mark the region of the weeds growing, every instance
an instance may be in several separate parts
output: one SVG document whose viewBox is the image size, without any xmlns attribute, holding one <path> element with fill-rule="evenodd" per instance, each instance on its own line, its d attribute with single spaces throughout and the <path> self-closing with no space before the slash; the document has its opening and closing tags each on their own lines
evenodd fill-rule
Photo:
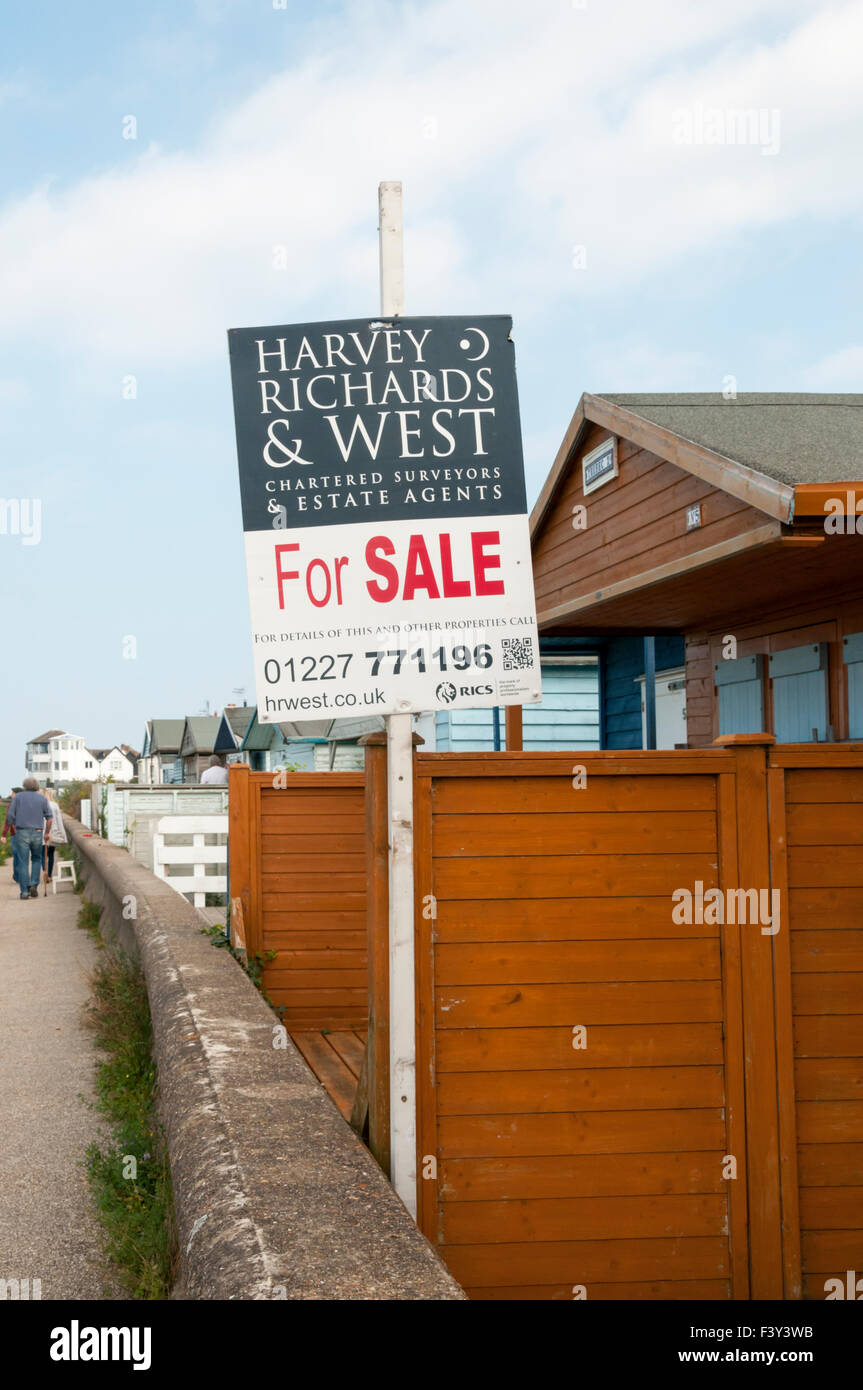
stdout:
<svg viewBox="0 0 863 1390">
<path fill-rule="evenodd" d="M 176 1254 L 170 1170 L 164 1137 L 156 1115 L 156 1076 L 152 1053 L 152 1030 L 146 986 L 141 968 L 114 944 L 106 944 L 99 931 L 99 908 L 84 901 L 77 922 L 100 946 L 100 955 L 91 974 L 91 998 L 85 1018 L 104 1057 L 98 1068 L 96 1108 L 109 1123 L 109 1134 L 91 1144 L 87 1152 L 87 1171 L 91 1192 L 102 1223 L 106 1254 L 116 1269 L 120 1281 L 132 1298 L 146 1300 L 167 1298 Z"/>
</svg>

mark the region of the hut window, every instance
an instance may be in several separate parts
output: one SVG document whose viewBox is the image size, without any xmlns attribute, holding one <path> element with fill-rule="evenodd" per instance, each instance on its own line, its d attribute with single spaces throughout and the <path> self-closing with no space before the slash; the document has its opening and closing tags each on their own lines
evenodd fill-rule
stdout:
<svg viewBox="0 0 863 1390">
<path fill-rule="evenodd" d="M 846 636 L 843 642 L 843 657 L 847 670 L 848 692 L 848 737 L 853 738 L 863 738 L 863 632 Z"/>
<path fill-rule="evenodd" d="M 772 654 L 769 659 L 769 671 L 773 689 L 774 732 L 778 742 L 806 742 L 827 740 L 828 731 L 827 643 L 816 643 L 790 649 Z"/>
<path fill-rule="evenodd" d="M 719 735 L 761 732 L 764 727 L 763 700 L 763 656 L 756 655 L 720 662 L 714 667 L 719 709 Z"/>
</svg>

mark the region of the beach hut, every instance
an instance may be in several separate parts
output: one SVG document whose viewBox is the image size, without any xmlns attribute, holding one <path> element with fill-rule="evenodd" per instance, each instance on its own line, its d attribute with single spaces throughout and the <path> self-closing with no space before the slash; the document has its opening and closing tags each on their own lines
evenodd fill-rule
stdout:
<svg viewBox="0 0 863 1390">
<path fill-rule="evenodd" d="M 643 746 L 651 746 L 661 694 L 680 695 L 685 707 L 685 746 L 705 747 L 721 734 L 771 732 L 781 742 L 835 741 L 863 737 L 863 395 L 782 394 L 743 394 L 727 399 L 719 394 L 583 395 L 531 516 L 539 627 L 543 636 L 594 638 L 603 644 L 606 724 L 612 711 L 614 674 L 629 643 L 630 677 L 644 681 L 647 733 Z M 655 673 L 676 649 L 681 669 L 669 668 L 665 692 L 656 686 Z"/>
</svg>

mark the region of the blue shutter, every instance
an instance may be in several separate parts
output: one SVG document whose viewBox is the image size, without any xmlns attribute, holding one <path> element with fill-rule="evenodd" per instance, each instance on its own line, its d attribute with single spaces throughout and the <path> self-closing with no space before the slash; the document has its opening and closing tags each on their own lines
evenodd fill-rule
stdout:
<svg viewBox="0 0 863 1390">
<path fill-rule="evenodd" d="M 763 656 L 757 655 L 719 662 L 714 668 L 714 676 L 718 694 L 720 735 L 752 733 L 761 732 L 764 727 L 763 700 Z"/>
<path fill-rule="evenodd" d="M 813 729 L 817 731 L 818 742 L 826 740 L 828 719 L 827 660 L 827 643 L 818 643 L 794 648 L 771 655 L 769 659 L 769 669 L 773 687 L 774 730 L 777 742 L 813 742 Z"/>
<path fill-rule="evenodd" d="M 843 642 L 843 659 L 847 668 L 849 733 L 849 738 L 863 738 L 863 632 L 846 636 Z"/>
</svg>

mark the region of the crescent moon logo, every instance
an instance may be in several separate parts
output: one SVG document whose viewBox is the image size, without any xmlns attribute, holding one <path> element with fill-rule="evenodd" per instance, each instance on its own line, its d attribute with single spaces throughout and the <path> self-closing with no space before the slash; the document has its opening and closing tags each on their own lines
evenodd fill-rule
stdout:
<svg viewBox="0 0 863 1390">
<path fill-rule="evenodd" d="M 468 327 L 464 330 L 465 334 L 472 333 L 476 334 L 483 344 L 482 350 L 473 356 L 469 356 L 467 360 L 472 361 L 479 361 L 487 355 L 490 346 L 488 337 L 483 330 L 476 327 Z M 461 350 L 466 352 L 471 345 L 469 338 L 464 337 L 459 341 L 459 346 Z"/>
</svg>

